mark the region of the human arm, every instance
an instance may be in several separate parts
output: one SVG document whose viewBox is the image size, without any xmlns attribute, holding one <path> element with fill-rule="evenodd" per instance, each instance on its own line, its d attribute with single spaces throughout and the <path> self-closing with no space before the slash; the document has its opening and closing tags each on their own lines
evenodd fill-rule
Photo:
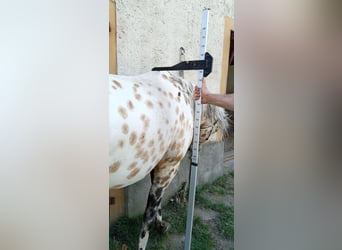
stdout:
<svg viewBox="0 0 342 250">
<path fill-rule="evenodd" d="M 202 85 L 202 90 L 196 86 L 195 89 L 194 95 L 194 99 L 197 100 L 200 98 L 202 92 L 202 101 L 201 99 L 202 104 L 212 104 L 226 109 L 232 111 L 234 111 L 234 94 L 215 94 L 210 92 L 207 87 L 206 84 L 205 78 L 203 78 Z"/>
</svg>

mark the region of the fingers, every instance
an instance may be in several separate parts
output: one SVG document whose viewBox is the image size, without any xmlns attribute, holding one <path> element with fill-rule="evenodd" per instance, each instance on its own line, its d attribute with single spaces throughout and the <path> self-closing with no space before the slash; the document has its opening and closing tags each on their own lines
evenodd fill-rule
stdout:
<svg viewBox="0 0 342 250">
<path fill-rule="evenodd" d="M 197 87 L 199 86 L 195 86 L 194 97 L 195 100 L 198 100 L 200 97 L 201 93 L 201 89 L 199 88 Z"/>
<path fill-rule="evenodd" d="M 194 100 L 198 100 L 201 96 L 202 93 L 202 103 L 206 103 L 205 102 L 204 98 L 206 93 L 209 92 L 206 87 L 206 82 L 205 78 L 202 78 L 202 88 L 199 88 L 196 84 L 194 91 Z"/>
</svg>

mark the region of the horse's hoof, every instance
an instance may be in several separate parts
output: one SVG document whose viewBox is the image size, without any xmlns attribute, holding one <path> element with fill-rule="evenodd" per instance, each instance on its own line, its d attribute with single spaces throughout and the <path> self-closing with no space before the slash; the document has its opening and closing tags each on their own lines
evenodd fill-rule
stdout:
<svg viewBox="0 0 342 250">
<path fill-rule="evenodd" d="M 171 225 L 171 224 L 165 221 L 160 221 L 162 222 L 157 222 L 156 225 L 157 229 L 160 233 L 164 233 L 168 231 L 170 229 Z"/>
</svg>

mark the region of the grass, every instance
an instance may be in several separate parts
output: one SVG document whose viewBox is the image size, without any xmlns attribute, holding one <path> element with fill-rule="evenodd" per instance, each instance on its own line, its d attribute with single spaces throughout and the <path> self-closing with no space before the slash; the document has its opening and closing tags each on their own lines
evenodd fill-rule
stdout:
<svg viewBox="0 0 342 250">
<path fill-rule="evenodd" d="M 165 220 L 169 221 L 172 225 L 169 232 L 165 234 L 160 234 L 153 228 L 150 233 L 150 237 L 148 243 L 148 249 L 155 250 L 172 250 L 168 240 L 170 234 L 185 234 L 186 224 L 186 215 L 187 211 L 184 204 L 176 204 L 169 202 L 163 210 Z M 138 241 L 142 220 L 142 216 L 131 218 L 125 216 L 120 218 L 110 226 L 110 250 L 116 250 L 121 249 L 121 245 L 123 244 L 127 245 L 128 249 L 138 249 Z M 214 246 L 213 238 L 210 233 L 208 228 L 199 217 L 194 217 L 192 244 L 191 250 L 211 250 Z"/>
<path fill-rule="evenodd" d="M 226 195 L 234 193 L 234 188 L 231 182 L 227 180 L 234 177 L 234 173 L 233 171 L 220 177 L 214 182 L 211 184 L 206 184 L 199 188 L 196 193 L 196 205 L 200 207 L 206 209 L 210 209 L 219 213 L 218 218 L 218 224 L 217 226 L 219 231 L 224 237 L 228 237 L 232 239 L 234 238 L 234 207 L 229 207 L 221 203 L 214 203 L 204 197 L 205 193 L 213 194 Z"/>
<path fill-rule="evenodd" d="M 196 196 L 196 206 L 206 209 L 210 209 L 218 212 L 217 225 L 217 229 L 223 236 L 233 239 L 234 231 L 234 208 L 221 204 L 214 203 L 204 197 L 204 194 L 212 194 L 225 195 L 232 194 L 234 190 L 232 185 L 228 178 L 233 178 L 234 174 L 232 172 L 217 179 L 214 183 L 205 185 L 197 189 Z M 170 235 L 175 234 L 185 235 L 187 208 L 185 204 L 177 204 L 173 202 L 169 202 L 166 206 L 163 207 L 163 219 L 171 223 L 171 229 L 165 234 L 161 234 L 153 228 L 150 233 L 148 244 L 148 250 L 174 250 L 170 244 Z M 142 223 L 142 215 L 134 218 L 122 217 L 110 226 L 109 235 L 110 240 L 109 245 L 109 250 L 120 250 L 123 243 L 127 246 L 129 250 L 138 248 L 139 235 Z M 192 241 L 191 250 L 210 250 L 215 249 L 215 245 L 214 238 L 206 224 L 205 225 L 200 217 L 195 216 L 194 219 Z"/>
<path fill-rule="evenodd" d="M 114 223 L 110 227 L 109 234 L 110 242 L 110 250 L 116 250 L 121 249 L 121 245 L 125 244 L 129 249 L 137 249 L 138 245 L 139 235 L 142 223 L 142 215 L 134 218 L 129 218 L 126 216 L 120 218 Z M 167 237 L 167 234 L 160 234 L 153 228 L 150 232 L 150 239 L 148 243 L 149 249 L 154 250 L 166 250 L 164 242 Z"/>
<path fill-rule="evenodd" d="M 193 224 L 192 238 L 191 245 L 191 249 L 194 250 L 210 250 L 214 249 L 214 239 L 209 230 L 208 226 L 204 224 L 201 218 L 196 216 L 194 219 Z"/>
<path fill-rule="evenodd" d="M 210 184 L 206 184 L 202 186 L 197 189 L 197 194 L 199 193 L 203 193 L 205 192 L 214 194 L 225 195 L 233 194 L 234 192 L 234 185 L 232 182 L 228 182 L 228 179 L 233 179 L 234 177 L 234 172 L 232 171 L 226 174 L 225 174 L 217 179 L 212 183 Z"/>
</svg>

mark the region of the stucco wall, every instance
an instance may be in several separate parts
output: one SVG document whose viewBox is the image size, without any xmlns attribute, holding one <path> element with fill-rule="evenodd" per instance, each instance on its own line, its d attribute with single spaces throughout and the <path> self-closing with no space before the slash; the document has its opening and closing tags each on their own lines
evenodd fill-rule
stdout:
<svg viewBox="0 0 342 250">
<path fill-rule="evenodd" d="M 199 60 L 199 46 L 202 11 L 205 7 L 210 8 L 209 27 L 207 50 L 214 58 L 213 71 L 207 81 L 211 90 L 218 92 L 221 75 L 221 68 L 223 43 L 224 23 L 224 16 L 234 17 L 234 4 L 233 0 L 192 0 L 188 1 L 180 0 L 151 0 L 147 1 L 127 0 L 116 0 L 117 14 L 117 48 L 118 74 L 130 75 L 134 75 L 146 72 L 157 66 L 170 66 L 179 62 L 179 50 L 181 46 L 186 50 L 185 57 L 186 60 Z M 197 71 L 188 71 L 184 73 L 186 79 L 196 83 L 197 75 Z"/>
<path fill-rule="evenodd" d="M 172 66 L 180 61 L 179 47 L 185 48 L 185 60 L 198 60 L 202 12 L 203 8 L 210 8 L 207 50 L 214 58 L 213 71 L 207 79 L 208 86 L 212 91 L 219 92 L 220 86 L 224 28 L 224 16 L 234 17 L 234 4 L 233 0 L 162 0 L 139 1 L 135 0 L 116 0 L 117 36 L 117 58 L 118 74 L 129 75 L 135 75 L 150 71 L 153 67 L 162 66 Z M 212 143 L 204 146 L 200 153 L 199 166 L 198 181 L 199 185 L 212 181 L 222 174 L 223 148 L 223 143 Z M 128 216 L 134 216 L 142 213 L 146 205 L 146 201 L 150 184 L 150 177 L 148 176 L 143 180 L 126 188 L 127 212 Z M 189 162 L 190 152 L 181 163 L 180 172 L 168 188 L 164 197 L 164 203 L 180 188 L 181 183 L 188 180 L 190 161 Z M 186 79 L 196 84 L 198 71 L 185 71 L 184 74 Z"/>
</svg>

